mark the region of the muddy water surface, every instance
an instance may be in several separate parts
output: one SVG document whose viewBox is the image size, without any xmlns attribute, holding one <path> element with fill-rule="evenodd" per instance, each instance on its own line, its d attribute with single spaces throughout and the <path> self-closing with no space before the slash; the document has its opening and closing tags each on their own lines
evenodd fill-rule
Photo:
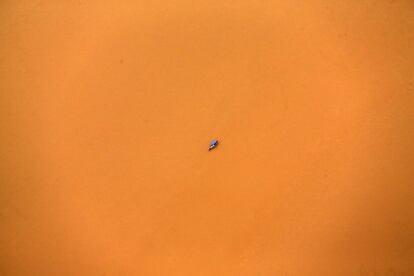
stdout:
<svg viewBox="0 0 414 276">
<path fill-rule="evenodd" d="M 354 275 L 414 275 L 414 257 L 414 3 L 410 1 L 188 1 L 0 1 L 0 275 Z M 212 138 L 220 139 L 220 146 L 209 153 L 208 146 Z"/>
</svg>

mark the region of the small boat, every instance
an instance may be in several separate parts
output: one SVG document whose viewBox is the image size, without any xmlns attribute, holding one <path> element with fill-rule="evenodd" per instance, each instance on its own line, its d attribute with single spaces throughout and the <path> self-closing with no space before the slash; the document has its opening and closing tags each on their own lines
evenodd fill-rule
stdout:
<svg viewBox="0 0 414 276">
<path fill-rule="evenodd" d="M 209 146 L 209 149 L 208 150 L 210 151 L 218 146 L 219 142 L 219 141 L 215 139 L 213 140 L 212 140 Z"/>
</svg>

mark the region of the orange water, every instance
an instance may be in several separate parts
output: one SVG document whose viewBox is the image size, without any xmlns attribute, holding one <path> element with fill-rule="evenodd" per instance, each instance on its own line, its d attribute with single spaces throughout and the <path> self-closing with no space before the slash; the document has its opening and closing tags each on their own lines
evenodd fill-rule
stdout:
<svg viewBox="0 0 414 276">
<path fill-rule="evenodd" d="M 414 275 L 414 2 L 400 0 L 328 1 L 189 1 L 14 1 L 2 0 L 0 4 L 0 275 L 273 275 Z M 217 137 L 221 143 L 215 151 L 208 152 L 209 141 Z"/>
</svg>

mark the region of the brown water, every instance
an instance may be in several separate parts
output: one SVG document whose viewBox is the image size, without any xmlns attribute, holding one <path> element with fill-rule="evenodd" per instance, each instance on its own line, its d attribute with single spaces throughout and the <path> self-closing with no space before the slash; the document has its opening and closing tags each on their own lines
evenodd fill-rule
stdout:
<svg viewBox="0 0 414 276">
<path fill-rule="evenodd" d="M 2 0 L 0 9 L 0 275 L 347 275 L 414 275 L 414 1 L 382 1 L 222 1 L 14 1 Z M 206 150 L 212 138 L 220 139 L 221 145 L 211 153 Z"/>
</svg>

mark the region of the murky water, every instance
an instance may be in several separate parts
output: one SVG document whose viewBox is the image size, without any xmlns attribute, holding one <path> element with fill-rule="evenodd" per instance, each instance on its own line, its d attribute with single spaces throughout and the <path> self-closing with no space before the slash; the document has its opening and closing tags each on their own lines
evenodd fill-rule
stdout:
<svg viewBox="0 0 414 276">
<path fill-rule="evenodd" d="M 414 271 L 414 126 L 414 4 L 410 1 L 197 1 L 1 1 L 0 9 L 0 275 L 411 275 Z M 221 145 L 209 153 L 209 142 L 216 137 Z"/>
</svg>

